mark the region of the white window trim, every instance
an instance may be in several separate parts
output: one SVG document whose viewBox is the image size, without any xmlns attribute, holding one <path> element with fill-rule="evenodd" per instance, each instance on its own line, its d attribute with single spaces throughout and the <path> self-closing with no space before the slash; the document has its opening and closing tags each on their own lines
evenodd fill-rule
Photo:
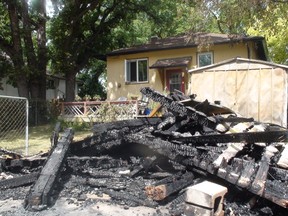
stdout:
<svg viewBox="0 0 288 216">
<path fill-rule="evenodd" d="M 142 58 L 138 59 L 125 59 L 125 65 L 124 69 L 125 73 L 125 83 L 147 83 L 149 80 L 148 71 L 149 73 L 148 62 L 148 58 Z M 147 61 L 147 81 L 139 81 L 138 65 L 138 61 L 142 61 L 145 60 Z M 128 76 L 127 71 L 127 62 L 136 62 L 136 71 L 137 69 L 136 77 L 137 81 L 133 81 L 133 82 L 126 79 L 128 78 L 127 74 Z"/>
<path fill-rule="evenodd" d="M 198 53 L 197 56 L 197 66 L 200 67 L 202 66 L 200 66 L 200 62 L 199 59 L 200 61 L 200 56 L 204 55 L 211 54 L 211 64 L 214 64 L 214 59 L 213 52 L 201 52 L 203 53 Z"/>
</svg>

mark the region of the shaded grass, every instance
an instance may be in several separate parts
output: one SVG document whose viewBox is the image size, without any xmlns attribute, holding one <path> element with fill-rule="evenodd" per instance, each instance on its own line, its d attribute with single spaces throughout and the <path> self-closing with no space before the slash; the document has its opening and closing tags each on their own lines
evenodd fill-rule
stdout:
<svg viewBox="0 0 288 216">
<path fill-rule="evenodd" d="M 51 146 L 50 138 L 54 129 L 55 125 L 47 124 L 48 125 L 43 125 L 29 128 L 29 138 L 28 155 L 34 155 L 43 152 L 47 152 L 50 150 Z M 0 148 L 15 152 L 22 155 L 26 155 L 26 145 L 24 135 L 22 139 L 18 138 L 19 139 L 0 139 Z M 92 134 L 91 129 L 86 128 L 86 129 L 81 128 L 83 129 L 74 129 L 74 139 L 72 140 L 80 140 Z M 60 135 L 61 137 L 61 132 Z"/>
</svg>

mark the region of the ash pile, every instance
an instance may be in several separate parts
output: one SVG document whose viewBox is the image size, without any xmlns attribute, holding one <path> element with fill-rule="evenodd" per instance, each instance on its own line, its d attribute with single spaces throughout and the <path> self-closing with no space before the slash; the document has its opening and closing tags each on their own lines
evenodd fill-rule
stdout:
<svg viewBox="0 0 288 216">
<path fill-rule="evenodd" d="M 228 108 L 207 101 L 199 102 L 193 96 L 189 97 L 177 92 L 166 96 L 150 88 L 142 88 L 141 93 L 159 104 L 164 112 L 162 117 L 144 117 L 132 120 L 126 120 L 94 125 L 92 135 L 80 141 L 73 141 L 74 130 L 67 128 L 59 138 L 60 125 L 56 125 L 51 141 L 53 147 L 49 153 L 28 158 L 17 156 L 10 152 L 11 157 L 1 159 L 2 173 L 14 177 L 0 180 L 0 193 L 3 200 L 8 196 L 19 196 L 23 198 L 23 205 L 27 211 L 39 211 L 52 206 L 59 197 L 69 197 L 70 203 L 78 203 L 84 206 L 96 202 L 107 202 L 122 205 L 126 208 L 137 206 L 145 206 L 155 208 L 163 206 L 169 211 L 169 215 L 287 215 L 288 199 L 288 144 L 288 130 L 280 126 L 255 121 L 251 118 L 241 117 Z M 158 215 L 167 215 L 159 210 Z"/>
</svg>

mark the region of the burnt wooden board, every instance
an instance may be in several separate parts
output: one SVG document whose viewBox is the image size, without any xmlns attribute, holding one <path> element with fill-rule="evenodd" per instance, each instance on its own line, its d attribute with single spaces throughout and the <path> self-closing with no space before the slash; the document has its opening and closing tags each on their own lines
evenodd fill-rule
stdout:
<svg viewBox="0 0 288 216">
<path fill-rule="evenodd" d="M 25 200 L 24 204 L 27 209 L 40 210 L 46 207 L 51 204 L 51 194 L 56 182 L 59 173 L 62 166 L 65 161 L 68 152 L 69 146 L 73 138 L 74 133 L 72 129 L 66 129 L 61 137 L 57 143 L 51 154 L 48 158 L 36 182 L 30 190 Z"/>
</svg>

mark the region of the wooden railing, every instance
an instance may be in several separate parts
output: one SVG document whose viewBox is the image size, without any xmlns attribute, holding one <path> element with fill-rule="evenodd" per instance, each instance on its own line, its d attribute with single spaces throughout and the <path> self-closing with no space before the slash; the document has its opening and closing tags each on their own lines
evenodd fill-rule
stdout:
<svg viewBox="0 0 288 216">
<path fill-rule="evenodd" d="M 136 100 L 129 100 L 125 101 L 94 101 L 72 102 L 61 102 L 61 113 L 60 117 L 69 120 L 79 118 L 86 122 L 104 122 L 116 120 L 132 119 L 137 117 L 139 112 L 139 102 Z"/>
</svg>

